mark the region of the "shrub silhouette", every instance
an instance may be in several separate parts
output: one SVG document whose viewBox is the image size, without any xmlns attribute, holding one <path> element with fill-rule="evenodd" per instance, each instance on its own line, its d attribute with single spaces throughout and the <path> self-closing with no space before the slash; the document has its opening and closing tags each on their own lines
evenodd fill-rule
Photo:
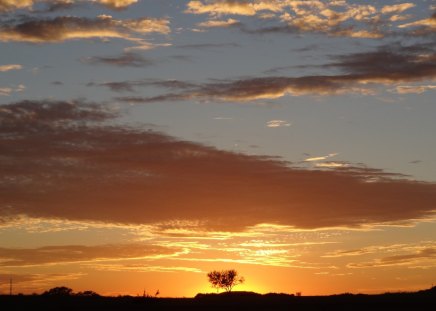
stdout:
<svg viewBox="0 0 436 311">
<path fill-rule="evenodd" d="M 89 290 L 85 291 L 79 292 L 76 294 L 75 293 L 76 296 L 87 297 L 97 297 L 101 296 L 97 293 L 93 291 Z"/>
<path fill-rule="evenodd" d="M 71 296 L 73 292 L 74 291 L 70 288 L 63 286 L 59 287 L 56 287 L 52 288 L 47 291 L 44 292 L 43 295 L 50 296 Z"/>
<path fill-rule="evenodd" d="M 239 284 L 241 284 L 245 281 L 244 277 L 238 277 L 238 274 L 236 270 L 232 269 L 231 270 L 227 270 L 217 271 L 216 270 L 212 271 L 207 274 L 208 280 L 211 284 L 213 288 L 219 289 L 223 289 L 227 292 L 230 292 L 233 288 L 235 286 Z"/>
</svg>

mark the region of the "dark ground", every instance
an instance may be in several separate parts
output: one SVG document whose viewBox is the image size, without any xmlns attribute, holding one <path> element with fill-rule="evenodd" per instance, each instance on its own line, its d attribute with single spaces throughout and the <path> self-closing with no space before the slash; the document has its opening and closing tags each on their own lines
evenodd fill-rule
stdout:
<svg viewBox="0 0 436 311">
<path fill-rule="evenodd" d="M 37 296 L 18 295 L 10 296 L 0 296 L 0 311 L 57 310 L 61 311 L 74 310 L 82 311 L 87 310 L 119 311 L 148 310 L 220 310 L 224 311 L 235 310 L 317 310 L 321 311 L 336 310 L 347 310 L 351 311 L 364 310 L 411 310 L 415 311 L 428 310 L 436 310 L 436 286 L 431 289 L 412 293 L 390 293 L 378 295 L 346 294 L 327 296 L 305 296 L 299 297 L 283 294 L 269 294 L 263 295 L 247 292 L 235 292 L 228 294 L 200 294 L 193 298 L 159 298 L 127 297 L 84 297 L 72 296 L 62 297 L 41 295 Z"/>
</svg>

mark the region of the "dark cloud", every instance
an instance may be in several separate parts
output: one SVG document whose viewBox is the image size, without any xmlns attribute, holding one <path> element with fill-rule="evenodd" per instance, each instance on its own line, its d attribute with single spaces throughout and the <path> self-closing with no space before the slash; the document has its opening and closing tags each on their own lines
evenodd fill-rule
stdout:
<svg viewBox="0 0 436 311">
<path fill-rule="evenodd" d="M 146 18 L 123 20 L 115 20 L 111 16 L 101 15 L 94 19 L 82 17 L 64 16 L 60 16 L 53 18 L 47 18 L 43 19 L 31 17 L 23 17 L 17 21 L 11 21 L 0 23 L 0 41 L 13 41 L 37 43 L 50 42 L 60 42 L 75 39 L 102 38 L 120 38 L 133 41 L 138 42 L 138 38 L 131 37 L 134 35 L 154 32 L 159 33 L 166 33 L 170 32 L 167 19 L 158 19 Z"/>
<path fill-rule="evenodd" d="M 38 128 L 51 128 L 62 125 L 68 126 L 73 124 L 81 124 L 85 125 L 88 122 L 98 122 L 114 118 L 116 114 L 95 103 L 88 103 L 82 100 L 66 101 L 49 101 L 41 102 L 26 100 L 17 103 L 4 105 L 0 105 L 0 126 L 3 136 L 13 133 L 19 133 L 28 130 L 32 131 Z"/>
<path fill-rule="evenodd" d="M 195 88 L 196 86 L 195 84 L 178 80 L 165 80 L 145 79 L 140 80 L 136 80 L 113 82 L 108 82 L 100 83 L 90 82 L 86 85 L 90 87 L 97 86 L 102 87 L 106 87 L 115 92 L 134 92 L 136 88 L 140 87 L 144 87 L 155 86 L 164 88 L 169 89 L 186 89 Z"/>
<path fill-rule="evenodd" d="M 243 32 L 249 34 L 257 35 L 268 34 L 275 34 L 273 33 L 282 34 L 300 34 L 301 32 L 298 27 L 287 25 L 279 25 L 269 26 L 258 28 L 256 28 L 252 29 L 241 23 L 238 23 L 240 24 L 233 26 L 238 28 Z"/>
<path fill-rule="evenodd" d="M 422 163 L 422 160 L 412 160 L 414 161 L 410 161 L 409 164 L 418 164 Z"/>
<path fill-rule="evenodd" d="M 81 59 L 81 62 L 89 64 L 100 64 L 116 66 L 121 67 L 144 67 L 152 65 L 156 63 L 152 60 L 143 57 L 142 55 L 134 53 L 125 53 L 119 56 L 109 57 L 97 56 L 85 58 Z"/>
<path fill-rule="evenodd" d="M 87 3 L 95 3 L 106 7 L 113 10 L 123 10 L 134 4 L 138 2 L 138 0 L 71 0 L 11 0 L 0 0 L 0 12 L 6 12 L 15 10 L 20 9 L 26 9 L 28 10 L 33 9 L 33 6 L 38 3 L 42 3 L 45 9 L 39 10 L 33 10 L 36 12 L 54 12 L 67 9 L 70 9 L 77 6 L 81 6 Z"/>
<path fill-rule="evenodd" d="M 193 86 L 190 89 L 151 97 L 117 98 L 127 102 L 150 102 L 180 100 L 204 100 L 247 101 L 259 99 L 269 99 L 281 97 L 288 94 L 296 96 L 301 95 L 325 95 L 355 92 L 370 94 L 374 92 L 371 88 L 375 85 L 422 81 L 436 78 L 436 52 L 433 45 L 425 43 L 412 46 L 405 46 L 398 44 L 383 46 L 374 51 L 341 55 L 334 57 L 335 61 L 324 65 L 312 65 L 300 67 L 320 67 L 337 69 L 339 73 L 335 75 L 319 75 L 292 77 L 274 76 L 225 81 L 214 81 Z"/>
<path fill-rule="evenodd" d="M 435 209 L 436 184 L 408 180 L 366 167 L 324 171 L 293 168 L 278 159 L 262 156 L 253 156 L 218 150 L 212 147 L 176 139 L 158 132 L 111 125 L 92 125 L 89 121 L 109 121 L 113 115 L 91 104 L 28 101 L 1 106 L 0 113 L 0 169 L 2 173 L 0 180 L 0 205 L 4 221 L 23 214 L 33 217 L 53 217 L 78 220 L 93 220 L 126 223 L 152 223 L 179 220 L 197 221 L 210 229 L 240 230 L 246 226 L 262 223 L 273 223 L 306 228 L 337 226 L 353 226 L 382 222 L 402 221 L 430 216 Z"/>
<path fill-rule="evenodd" d="M 212 43 L 192 44 L 188 44 L 174 46 L 177 48 L 186 49 L 204 49 L 232 47 L 240 47 L 240 44 L 235 43 L 231 42 L 232 43 Z"/>
<path fill-rule="evenodd" d="M 18 248 L 0 248 L 0 266 L 6 267 L 38 265 L 72 262 L 79 262 L 106 259 L 120 259 L 133 258 L 150 257 L 158 255 L 167 255 L 175 253 L 177 249 L 172 249 L 161 246 L 138 244 L 124 244 L 112 245 L 102 245 L 90 246 L 76 245 L 48 246 L 32 249 Z"/>
<path fill-rule="evenodd" d="M 346 73 L 363 78 L 374 79 L 389 79 L 395 81 L 411 80 L 431 78 L 436 75 L 436 49 L 433 43 L 425 43 L 409 46 L 405 46 L 399 43 L 379 47 L 376 51 L 366 52 L 362 52 L 332 57 L 338 61 L 328 64 L 322 66 L 325 67 L 332 67 L 337 68 Z"/>
<path fill-rule="evenodd" d="M 57 1 L 47 1 L 45 2 L 46 6 L 43 12 L 47 13 L 48 12 L 52 13 L 53 12 L 61 11 L 71 9 L 75 7 L 80 6 L 80 4 L 76 2 L 72 2 L 61 0 Z"/>
</svg>

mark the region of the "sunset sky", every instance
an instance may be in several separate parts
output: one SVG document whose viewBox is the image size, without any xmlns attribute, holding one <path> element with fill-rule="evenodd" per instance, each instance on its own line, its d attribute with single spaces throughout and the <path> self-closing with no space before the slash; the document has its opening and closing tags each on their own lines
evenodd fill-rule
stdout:
<svg viewBox="0 0 436 311">
<path fill-rule="evenodd" d="M 278 0 L 0 0 L 0 294 L 9 293 L 9 281 L 12 277 L 14 293 L 39 293 L 56 286 L 68 286 L 77 291 L 92 290 L 104 295 L 152 295 L 159 289 L 161 297 L 191 297 L 200 292 L 214 292 L 205 277 L 210 270 L 236 269 L 247 281 L 234 289 L 260 292 L 302 293 L 307 296 L 341 293 L 374 293 L 426 289 L 436 282 L 436 1 Z"/>
</svg>

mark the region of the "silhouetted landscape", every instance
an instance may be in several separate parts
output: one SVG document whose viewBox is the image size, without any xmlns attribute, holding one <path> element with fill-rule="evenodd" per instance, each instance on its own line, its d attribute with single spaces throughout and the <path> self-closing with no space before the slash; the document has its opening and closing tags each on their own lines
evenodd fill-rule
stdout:
<svg viewBox="0 0 436 311">
<path fill-rule="evenodd" d="M 328 296 L 299 296 L 277 293 L 260 294 L 252 292 L 229 292 L 218 294 L 198 294 L 193 298 L 167 298 L 126 296 L 112 297 L 101 296 L 91 291 L 87 291 L 72 295 L 58 295 L 45 293 L 41 295 L 0 295 L 0 305 L 3 310 L 232 310 L 236 309 L 245 310 L 396 310 L 433 310 L 436 305 L 436 286 L 432 288 L 415 292 L 388 293 L 373 295 L 347 293 Z"/>
</svg>

